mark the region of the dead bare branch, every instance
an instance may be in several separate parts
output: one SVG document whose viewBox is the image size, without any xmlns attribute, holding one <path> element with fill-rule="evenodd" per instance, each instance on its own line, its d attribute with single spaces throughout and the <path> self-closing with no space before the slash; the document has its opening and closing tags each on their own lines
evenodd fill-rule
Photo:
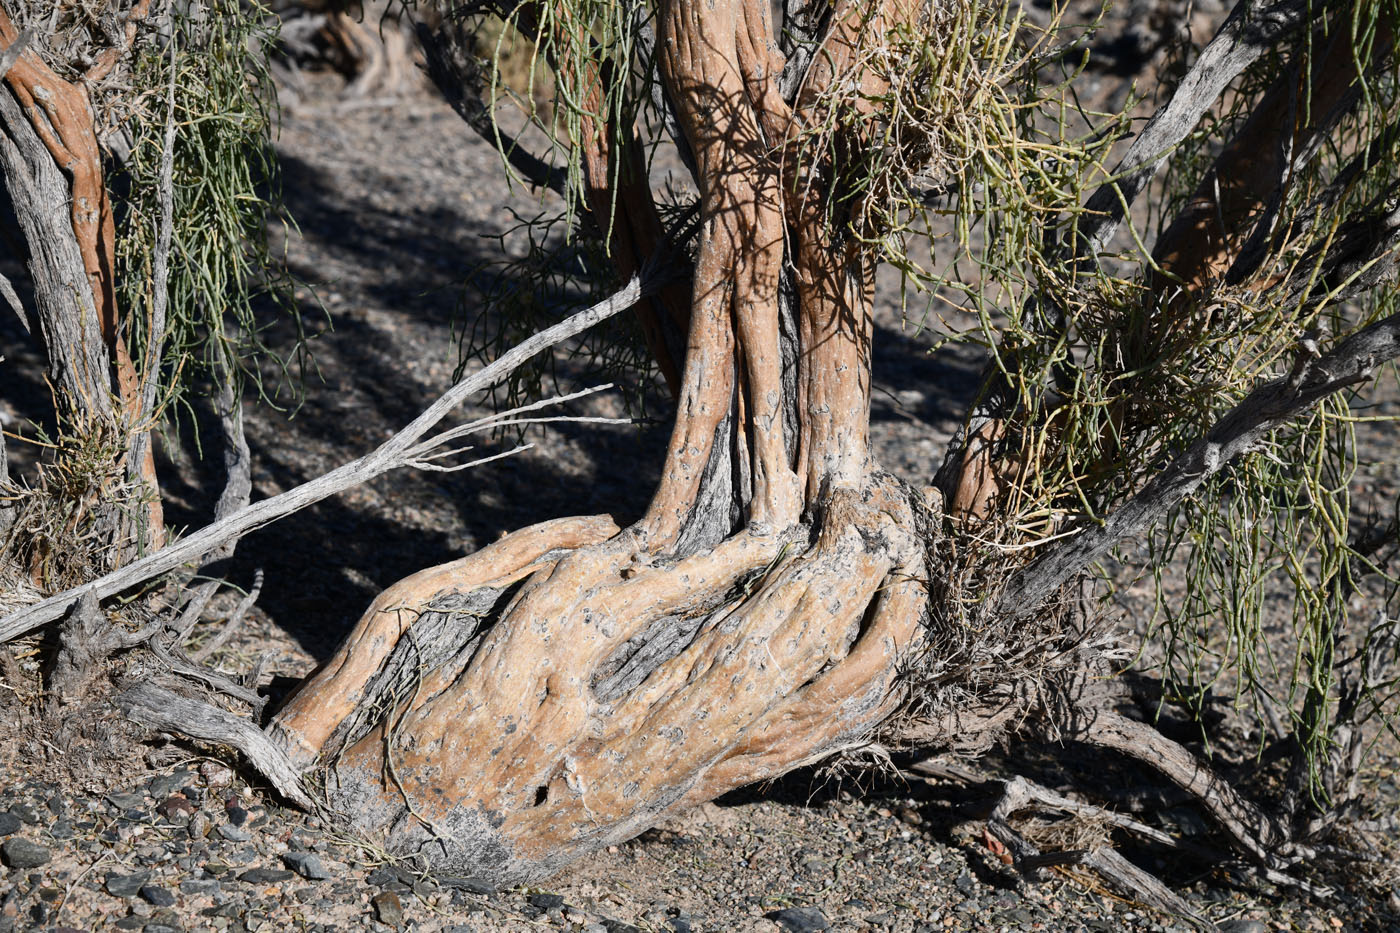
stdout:
<svg viewBox="0 0 1400 933">
<path fill-rule="evenodd" d="M 1208 432 L 1177 457 L 1101 524 L 1086 528 L 1078 535 L 1052 546 L 1048 552 L 1009 579 L 992 610 L 994 614 L 1035 611 L 1049 595 L 1122 540 L 1140 534 L 1237 457 L 1256 448 L 1273 429 L 1306 410 L 1326 396 L 1370 379 L 1376 366 L 1400 354 L 1400 313 L 1376 322 L 1343 341 L 1325 355 L 1304 363 L 1301 370 L 1257 388 L 1225 415 Z"/>
<path fill-rule="evenodd" d="M 1086 217 L 1080 225 L 1078 243 L 1070 244 L 1080 258 L 1091 258 L 1106 247 L 1138 195 L 1143 191 L 1176 146 L 1187 136 L 1230 83 L 1249 65 L 1298 28 L 1322 14 L 1314 5 L 1300 0 L 1249 0 L 1237 4 L 1212 41 L 1207 45 L 1170 99 L 1160 107 L 1115 168 L 1112 180 L 1102 185 L 1086 202 Z"/>
<path fill-rule="evenodd" d="M 372 452 L 295 488 L 251 505 L 190 535 L 186 538 L 93 581 L 55 595 L 0 619 L 0 644 L 60 618 L 74 602 L 90 592 L 100 600 L 171 571 L 192 560 L 197 560 L 221 545 L 337 493 L 350 489 L 410 461 L 419 440 L 449 413 L 472 394 L 499 381 L 538 352 L 563 341 L 631 307 L 660 282 L 660 275 L 653 271 L 635 276 L 617 293 L 524 341 L 484 368 L 460 380 L 412 422 Z"/>
<path fill-rule="evenodd" d="M 230 746 L 243 754 L 257 771 L 267 778 L 280 795 L 301 808 L 312 809 L 312 800 L 301 787 L 298 773 L 282 750 L 250 721 L 212 705 L 184 697 L 152 684 L 140 684 L 124 692 L 119 699 L 123 711 L 134 720 L 155 729 L 171 730 L 198 739 Z"/>
</svg>

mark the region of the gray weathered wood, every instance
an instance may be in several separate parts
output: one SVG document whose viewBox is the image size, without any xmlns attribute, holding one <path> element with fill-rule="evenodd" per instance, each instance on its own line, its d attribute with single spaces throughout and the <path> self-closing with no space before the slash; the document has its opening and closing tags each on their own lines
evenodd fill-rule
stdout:
<svg viewBox="0 0 1400 933">
<path fill-rule="evenodd" d="M 1377 365 L 1400 355 L 1400 313 L 1366 327 L 1314 361 L 1295 367 L 1295 372 L 1257 388 L 1217 422 L 1213 428 L 1172 461 L 1100 525 L 1085 528 L 1077 535 L 1052 546 L 1044 555 L 1011 577 L 992 609 L 993 614 L 1034 612 L 1050 594 L 1122 540 L 1143 532 L 1235 458 L 1256 448 L 1273 429 L 1311 407 L 1322 398 L 1371 378 Z"/>
<path fill-rule="evenodd" d="M 62 400 L 76 408 L 70 415 L 115 423 L 109 355 L 102 334 L 92 290 L 72 224 L 70 212 L 71 191 L 64 175 L 34 130 L 9 85 L 0 88 L 0 171 L 24 238 L 33 290 L 34 331 L 42 342 L 51 378 Z"/>
<path fill-rule="evenodd" d="M 1113 179 L 1099 187 L 1086 203 L 1086 213 L 1080 224 L 1077 243 L 1069 244 L 1079 258 L 1091 258 L 1106 247 L 1134 201 L 1175 148 L 1192 130 L 1238 74 L 1292 32 L 1325 12 L 1306 0 L 1241 0 L 1201 54 L 1169 100 L 1159 108 L 1114 169 Z"/>
<path fill-rule="evenodd" d="M 421 438 L 470 395 L 496 383 L 537 353 L 567 339 L 627 309 L 657 285 L 661 276 L 653 270 L 635 277 L 616 294 L 525 340 L 484 368 L 463 378 L 402 430 L 372 452 L 290 490 L 251 505 L 129 565 L 90 582 L 55 595 L 0 619 L 0 644 L 59 619 L 75 601 L 90 591 L 101 600 L 199 559 L 230 540 L 235 539 L 337 493 L 350 489 L 390 470 L 406 465 L 422 455 Z"/>
<path fill-rule="evenodd" d="M 311 809 L 314 803 L 300 785 L 300 776 L 283 751 L 250 721 L 215 706 L 182 696 L 153 684 L 141 684 L 127 690 L 118 699 L 119 704 L 128 717 L 151 728 L 175 731 L 193 738 L 230 746 L 242 753 L 259 773 L 266 777 L 281 796 L 302 808 Z"/>
</svg>

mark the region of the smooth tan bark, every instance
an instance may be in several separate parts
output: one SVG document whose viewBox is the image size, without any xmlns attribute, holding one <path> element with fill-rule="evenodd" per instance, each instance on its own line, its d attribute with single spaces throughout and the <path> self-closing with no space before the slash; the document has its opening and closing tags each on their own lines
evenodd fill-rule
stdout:
<svg viewBox="0 0 1400 933">
<path fill-rule="evenodd" d="M 657 490 L 643 519 L 624 531 L 594 524 L 534 526 L 467 559 L 411 577 L 378 598 L 341 651 L 278 716 L 271 731 L 302 765 L 323 764 L 331 806 L 366 830 L 380 830 L 394 849 L 503 881 L 544 876 L 581 854 L 633 835 L 675 810 L 863 742 L 898 703 L 897 674 L 918 643 L 927 599 L 923 554 L 905 487 L 877 471 L 867 445 L 872 268 L 853 245 L 838 243 L 810 185 L 784 162 L 802 129 L 775 88 L 782 64 L 763 6 L 732 0 L 670 0 L 658 12 L 658 63 L 696 163 L 701 186 L 701 237 L 690 295 L 687 357 L 680 377 L 677 420 Z M 414 649 L 415 623 L 443 593 L 506 587 L 520 584 L 470 651 L 383 694 L 383 674 Z M 797 392 L 785 394 L 778 293 L 785 261 L 792 264 L 798 295 Z M 842 82 L 856 62 L 859 24 L 852 18 L 821 81 Z M 718 517 L 701 495 L 718 462 L 733 489 Z M 729 529 L 713 546 L 685 547 L 687 530 L 697 522 Z M 815 120 L 823 96 L 817 86 L 803 99 L 802 120 Z M 800 436 L 787 437 L 784 418 L 795 404 Z M 576 532 L 561 557 L 565 527 Z M 593 171 L 608 167 L 600 150 Z"/>
</svg>

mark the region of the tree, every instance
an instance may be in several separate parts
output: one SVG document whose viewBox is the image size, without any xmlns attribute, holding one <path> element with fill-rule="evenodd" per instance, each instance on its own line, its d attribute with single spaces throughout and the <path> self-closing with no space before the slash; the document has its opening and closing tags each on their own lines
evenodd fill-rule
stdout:
<svg viewBox="0 0 1400 933">
<path fill-rule="evenodd" d="M 495 77 L 476 60 L 469 27 L 456 17 L 420 30 L 432 78 L 472 127 L 498 142 L 511 172 L 562 196 L 578 248 L 592 240 L 621 290 L 523 349 L 539 347 L 633 305 L 648 352 L 677 403 L 665 468 L 645 516 L 623 529 L 606 516 L 564 517 L 519 530 L 467 558 L 417 573 L 379 595 L 341 649 L 275 714 L 265 730 L 150 685 L 129 690 L 124 703 L 138 719 L 238 746 L 291 799 L 308 802 L 313 771 L 327 808 L 429 864 L 505 881 L 543 877 L 577 856 L 632 836 L 674 811 L 836 754 L 892 748 L 973 752 L 1026 733 L 1077 739 L 1144 761 L 1199 799 L 1233 847 L 1277 878 L 1325 835 L 1352 794 L 1365 725 L 1398 658 L 1393 622 L 1358 632 L 1347 603 L 1367 575 L 1388 581 L 1379 553 L 1396 540 L 1393 524 L 1372 541 L 1351 537 L 1343 471 L 1355 452 L 1333 438 L 1360 389 L 1400 351 L 1393 287 L 1397 249 L 1392 3 L 1241 0 L 1144 126 L 1070 106 L 1083 37 L 1033 27 L 1005 6 L 962 0 L 934 7 L 895 0 L 785 6 L 775 24 L 766 3 L 672 0 L 649 6 L 569 2 L 480 4 L 537 48 L 556 85 L 553 131 L 566 165 L 530 153 L 494 120 Z M 1307 548 L 1284 581 L 1305 605 L 1296 624 L 1311 639 L 1297 697 L 1267 698 L 1242 638 L 1227 661 L 1280 724 L 1275 749 L 1295 762 L 1280 819 L 1122 704 L 1141 679 L 1115 678 L 1142 645 L 1079 596 L 1093 566 L 1127 541 L 1154 535 L 1153 571 L 1184 541 L 1197 543 L 1185 560 L 1219 568 L 1222 549 L 1242 561 L 1212 582 L 1249 590 L 1283 565 L 1267 534 L 1230 537 L 1243 516 L 1272 531 L 1303 530 Z M 894 261 L 916 285 L 960 291 L 990 352 L 983 389 L 931 487 L 919 490 L 882 470 L 868 447 L 874 269 Z M 7 638 L 172 567 L 316 497 L 394 465 L 423 464 L 461 431 L 421 440 L 447 405 L 520 363 L 521 353 L 463 381 L 397 439 L 304 491 L 259 503 L 126 569 L 13 614 L 0 627 Z M 1173 609 L 1157 692 L 1199 709 L 1211 691 L 1188 655 L 1207 649 L 1187 620 L 1200 607 L 1242 605 L 1203 586 Z M 661 204 L 646 174 L 648 135 L 669 137 L 699 191 L 694 204 Z M 1013 784 L 990 824 L 1025 872 L 1043 863 L 1005 819 L 1036 790 Z M 915 252 L 939 218 L 952 219 L 954 262 L 919 262 Z M 1099 849 L 1083 858 L 1141 892 L 1149 882 Z M 1145 240 L 1140 201 L 1151 201 L 1159 232 Z M 1336 657 L 1356 648 L 1356 663 L 1337 672 Z"/>
</svg>

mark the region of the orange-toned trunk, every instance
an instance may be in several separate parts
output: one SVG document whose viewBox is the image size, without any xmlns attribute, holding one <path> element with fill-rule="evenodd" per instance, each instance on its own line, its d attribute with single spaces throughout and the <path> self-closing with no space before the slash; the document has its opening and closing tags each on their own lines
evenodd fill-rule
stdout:
<svg viewBox="0 0 1400 933">
<path fill-rule="evenodd" d="M 855 249 L 834 249 L 809 186 L 794 186 L 782 154 L 802 125 L 775 89 L 782 64 L 763 5 L 733 0 L 668 0 L 658 16 L 659 64 L 696 161 L 701 183 L 701 237 L 688 309 L 689 335 L 674 431 L 661 479 L 645 517 L 622 531 L 603 518 L 572 519 L 522 530 L 468 559 L 410 577 L 378 598 L 339 653 L 278 714 L 270 731 L 301 765 L 325 768 L 330 805 L 358 825 L 433 863 L 504 881 L 541 877 L 581 854 L 629 837 L 677 810 L 866 741 L 897 704 L 896 672 L 917 643 L 927 599 L 923 554 L 906 488 L 876 470 L 867 445 L 871 270 Z M 795 353 L 785 352 L 779 291 L 785 265 L 793 270 L 797 295 Z M 823 99 L 815 91 L 799 105 L 810 118 Z M 819 79 L 834 82 L 848 77 L 837 61 Z"/>
</svg>

